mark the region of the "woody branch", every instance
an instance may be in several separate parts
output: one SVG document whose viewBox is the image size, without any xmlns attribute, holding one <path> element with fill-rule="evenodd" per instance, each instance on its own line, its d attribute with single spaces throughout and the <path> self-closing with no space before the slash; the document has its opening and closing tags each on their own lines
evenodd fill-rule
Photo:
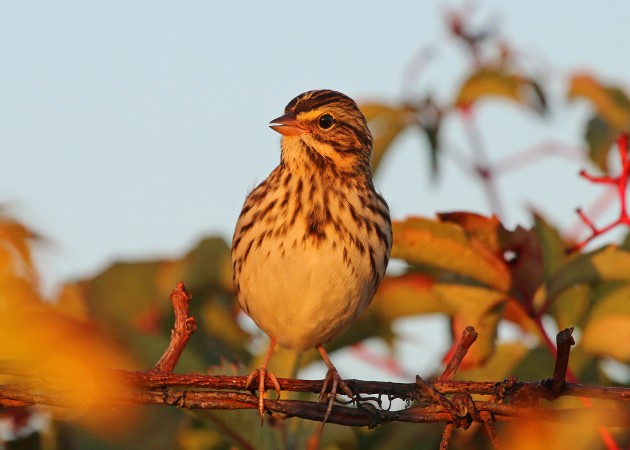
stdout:
<svg viewBox="0 0 630 450">
<path fill-rule="evenodd" d="M 564 381 L 572 340 L 570 328 L 558 334 L 558 355 L 551 379 L 535 381 L 518 381 L 514 376 L 501 381 L 484 382 L 453 380 L 452 377 L 477 333 L 470 327 L 465 331 L 442 376 L 428 383 L 418 377 L 415 383 L 382 382 L 350 379 L 345 381 L 361 402 L 380 406 L 355 408 L 338 405 L 334 406 L 328 422 L 351 426 L 375 426 L 381 423 L 394 421 L 419 423 L 440 422 L 465 428 L 473 422 L 485 423 L 491 438 L 493 434 L 492 422 L 497 421 L 531 419 L 567 423 L 579 423 L 585 420 L 607 426 L 630 427 L 630 410 L 618 406 L 630 400 L 630 388 L 581 385 Z M 123 378 L 124 384 L 118 392 L 94 407 L 121 407 L 132 404 L 153 404 L 192 409 L 258 409 L 258 399 L 245 390 L 247 376 L 216 376 L 196 374 L 173 374 L 172 370 L 194 328 L 194 319 L 187 316 L 187 302 L 192 298 L 181 283 L 172 294 L 176 317 L 170 345 L 154 369 L 146 371 L 111 371 Z M 36 373 L 20 362 L 0 361 L 0 373 L 22 379 L 21 383 L 0 385 L 0 407 L 18 407 L 38 404 L 61 407 L 74 407 L 69 396 L 61 393 L 55 395 L 38 393 L 32 386 L 39 386 Z M 315 401 L 266 399 L 265 406 L 268 412 L 286 417 L 297 417 L 322 422 L 327 406 Z M 575 396 L 616 401 L 609 408 L 547 409 L 537 406 L 539 399 L 552 400 L 563 396 Z M 308 380 L 277 378 L 283 391 L 320 393 L 323 380 Z M 386 408 L 396 399 L 413 402 L 412 406 L 396 411 Z M 472 401 L 471 394 L 487 396 L 487 399 Z"/>
</svg>

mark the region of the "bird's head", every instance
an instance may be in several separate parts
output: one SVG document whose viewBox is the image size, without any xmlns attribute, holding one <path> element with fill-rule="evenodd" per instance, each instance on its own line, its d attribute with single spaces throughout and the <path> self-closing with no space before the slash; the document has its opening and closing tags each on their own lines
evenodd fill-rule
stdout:
<svg viewBox="0 0 630 450">
<path fill-rule="evenodd" d="M 313 90 L 299 95 L 289 102 L 285 109 L 285 114 L 270 122 L 270 127 L 282 135 L 283 158 L 293 159 L 303 157 L 302 153 L 315 152 L 321 164 L 332 164 L 340 168 L 368 167 L 372 151 L 372 137 L 367 125 L 367 121 L 354 101 L 342 93 L 330 90 Z"/>
</svg>

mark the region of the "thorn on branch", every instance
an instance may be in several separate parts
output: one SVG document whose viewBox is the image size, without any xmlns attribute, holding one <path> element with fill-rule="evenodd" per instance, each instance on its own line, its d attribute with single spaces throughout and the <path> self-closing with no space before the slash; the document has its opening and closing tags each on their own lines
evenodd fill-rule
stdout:
<svg viewBox="0 0 630 450">
<path fill-rule="evenodd" d="M 175 367 L 190 337 L 196 330 L 196 322 L 194 317 L 188 317 L 189 304 L 192 298 L 191 294 L 185 287 L 184 282 L 178 282 L 176 287 L 172 292 L 170 298 L 173 305 L 175 319 L 175 323 L 171 333 L 171 337 L 169 345 L 160 359 L 156 364 L 152 370 L 171 373 Z"/>
<path fill-rule="evenodd" d="M 566 376 L 568 368 L 569 359 L 571 346 L 575 345 L 575 341 L 572 335 L 573 331 L 573 327 L 571 327 L 559 332 L 556 337 L 557 351 L 554 370 L 552 379 L 546 380 L 545 384 L 551 391 L 555 399 L 560 394 L 563 389 L 566 382 Z"/>
<path fill-rule="evenodd" d="M 592 233 L 596 233 L 597 229 L 595 225 L 588 217 L 581 208 L 576 208 L 576 212 L 585 225 L 590 229 Z"/>
<path fill-rule="evenodd" d="M 439 381 L 452 380 L 463 359 L 474 342 L 476 341 L 478 334 L 474 328 L 469 325 L 463 332 L 461 337 L 454 350 L 451 354 L 445 369 L 438 379 Z"/>
</svg>

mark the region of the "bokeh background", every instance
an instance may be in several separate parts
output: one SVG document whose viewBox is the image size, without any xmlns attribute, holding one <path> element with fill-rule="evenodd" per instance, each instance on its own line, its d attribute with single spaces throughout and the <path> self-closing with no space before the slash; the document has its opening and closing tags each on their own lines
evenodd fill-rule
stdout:
<svg viewBox="0 0 630 450">
<path fill-rule="evenodd" d="M 360 100 L 399 101 L 413 94 L 432 92 L 446 98 L 461 81 L 470 63 L 465 52 L 452 38 L 444 21 L 448 11 L 464 8 L 475 23 L 497 29 L 551 85 L 551 118 L 547 121 L 524 109 L 501 101 L 482 105 L 481 124 L 489 150 L 502 157 L 542 142 L 555 141 L 570 148 L 580 148 L 588 105 L 566 104 L 566 78 L 575 70 L 592 69 L 611 83 L 626 85 L 630 62 L 622 53 L 630 10 L 625 2 L 568 1 L 484 2 L 403 1 L 385 5 L 380 2 L 350 1 L 299 5 L 294 2 L 207 2 L 117 1 L 7 2 L 0 6 L 0 60 L 4 71 L 0 83 L 0 145 L 3 169 L 0 184 L 0 202 L 49 239 L 37 254 L 45 287 L 52 290 L 63 280 L 91 275 L 115 259 L 180 255 L 204 235 L 219 234 L 229 239 L 246 193 L 266 176 L 279 160 L 279 136 L 266 126 L 297 93 L 316 88 L 333 88 Z M 396 142 L 376 181 L 397 219 L 409 214 L 433 215 L 435 211 L 466 209 L 486 214 L 492 212 L 481 189 L 470 186 L 456 166 L 446 160 L 439 185 L 429 184 L 428 149 L 420 134 L 409 131 Z M 551 219 L 568 228 L 576 218 L 572 211 L 598 193 L 575 176 L 580 166 L 553 158 L 500 179 L 500 188 L 507 198 L 504 221 L 512 225 L 530 220 L 523 206 L 534 205 L 551 213 Z M 444 133 L 455 147 L 462 141 L 461 125 L 453 119 L 445 124 Z M 429 50 L 433 56 L 417 71 L 418 56 Z"/>
<path fill-rule="evenodd" d="M 612 219 L 618 210 L 600 199 L 602 190 L 578 177 L 579 169 L 594 167 L 586 158 L 584 128 L 593 113 L 592 102 L 568 99 L 568 86 L 575 73 L 592 73 L 601 83 L 627 88 L 630 62 L 624 55 L 630 8 L 623 2 L 566 1 L 488 2 L 403 1 L 385 5 L 381 2 L 215 2 L 113 1 L 13 2 L 0 5 L 0 150 L 1 157 L 0 200 L 3 212 L 20 220 L 44 237 L 35 244 L 35 255 L 43 295 L 54 299 L 65 282 L 92 278 L 115 262 L 180 259 L 190 268 L 203 252 L 225 256 L 227 250 L 217 241 L 197 247 L 202 238 L 215 235 L 228 242 L 247 192 L 266 177 L 279 160 L 279 136 L 266 126 L 295 95 L 312 88 L 339 89 L 363 104 L 410 104 L 429 96 L 439 104 L 450 104 L 474 65 L 469 48 L 453 32 L 453 15 L 465 19 L 466 26 L 486 32 L 511 56 L 511 69 L 544 85 L 548 111 L 542 114 L 523 101 L 500 97 L 475 103 L 475 129 L 471 130 L 467 109 L 452 110 L 441 124 L 439 172 L 431 172 L 430 146 L 419 128 L 409 127 L 393 142 L 380 166 L 374 182 L 388 201 L 394 220 L 413 215 L 433 217 L 436 212 L 464 210 L 489 215 L 496 212 L 507 227 L 532 226 L 532 210 L 539 212 L 564 235 L 578 239 L 588 234 L 575 214 L 575 208 L 603 205 L 597 221 Z M 333 358 L 343 377 L 409 381 L 414 373 L 431 374 L 450 344 L 449 318 L 441 314 L 397 320 L 394 353 L 381 338 L 340 350 Z M 97 316 L 149 334 L 168 326 L 164 311 L 127 304 L 130 294 L 112 312 L 103 310 Z M 498 166 L 495 182 L 501 198 L 500 207 L 490 201 L 479 180 L 473 177 L 475 141 Z M 113 301 L 96 288 L 115 285 L 124 268 L 120 266 L 88 283 L 93 307 Z M 221 267 L 208 265 L 210 304 L 217 287 L 226 288 Z M 171 285 L 156 284 L 151 291 L 133 293 L 152 302 L 163 293 L 165 303 Z M 320 378 L 325 371 L 321 363 L 308 366 L 300 376 Z M 526 340 L 528 336 L 500 326 L 498 338 Z M 264 337 L 239 353 L 264 349 Z M 159 355 L 165 340 L 153 342 L 149 352 Z M 227 329 L 232 344 L 247 337 Z M 614 233 L 597 240 L 597 247 L 620 236 Z M 128 287 L 139 266 L 134 266 L 122 287 Z M 196 343 L 200 355 L 214 342 Z M 402 271 L 403 263 L 394 261 L 390 272 Z M 134 352 L 149 341 L 135 340 Z M 251 324 L 244 319 L 241 326 L 252 332 Z M 128 307 L 130 323 L 123 322 Z"/>
</svg>

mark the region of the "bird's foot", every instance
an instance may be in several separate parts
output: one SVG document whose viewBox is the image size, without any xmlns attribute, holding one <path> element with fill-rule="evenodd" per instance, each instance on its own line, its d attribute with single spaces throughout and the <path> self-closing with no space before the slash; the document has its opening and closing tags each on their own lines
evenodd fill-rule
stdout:
<svg viewBox="0 0 630 450">
<path fill-rule="evenodd" d="M 334 366 L 328 369 L 326 376 L 323 381 L 322 389 L 320 393 L 320 403 L 328 402 L 328 404 L 323 421 L 323 425 L 326 423 L 330 415 L 339 387 L 343 393 L 352 399 L 354 395 L 345 382 L 341 378 Z M 329 384 L 330 386 L 330 392 L 327 392 Z"/>
<path fill-rule="evenodd" d="M 267 392 L 265 388 L 265 379 L 268 378 L 272 383 L 277 394 L 277 397 L 280 398 L 281 388 L 275 376 L 272 372 L 268 372 L 266 366 L 262 366 L 256 369 L 251 372 L 246 381 L 246 389 L 251 389 L 254 379 L 258 377 L 258 387 L 259 411 L 261 419 L 261 426 L 263 423 L 265 406 L 264 408 L 264 400 L 267 395 Z"/>
</svg>

